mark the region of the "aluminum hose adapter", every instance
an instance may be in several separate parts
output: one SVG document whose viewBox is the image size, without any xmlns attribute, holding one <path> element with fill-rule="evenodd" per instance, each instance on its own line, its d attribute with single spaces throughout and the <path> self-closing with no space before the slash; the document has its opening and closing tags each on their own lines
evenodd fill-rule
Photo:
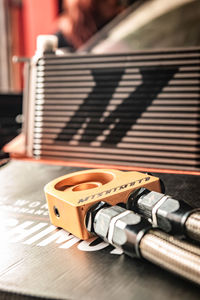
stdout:
<svg viewBox="0 0 200 300">
<path fill-rule="evenodd" d="M 150 220 L 153 226 L 160 228 L 166 232 L 177 235 L 181 236 L 185 236 L 195 240 L 200 241 L 200 209 L 194 209 L 189 205 L 185 202 L 174 199 L 167 195 L 157 192 L 151 191 L 145 188 L 139 188 L 131 193 L 127 202 L 126 207 L 131 210 L 141 215 Z"/>
<path fill-rule="evenodd" d="M 153 229 L 150 223 L 142 217 L 134 213 L 119 206 L 110 206 L 104 202 L 99 202 L 90 208 L 86 216 L 86 226 L 88 231 L 93 233 L 102 238 L 103 240 L 124 251 L 124 253 L 134 258 L 134 256 L 145 259 L 194 282 L 200 285 L 200 263 L 199 248 L 182 241 L 173 238 L 173 241 L 170 241 L 171 236 L 157 229 Z"/>
</svg>

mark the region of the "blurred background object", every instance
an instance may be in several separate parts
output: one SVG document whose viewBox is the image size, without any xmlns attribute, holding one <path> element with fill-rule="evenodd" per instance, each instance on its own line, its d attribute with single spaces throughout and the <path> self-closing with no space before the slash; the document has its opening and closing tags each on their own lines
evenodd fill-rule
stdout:
<svg viewBox="0 0 200 300">
<path fill-rule="evenodd" d="M 147 49 L 151 50 L 156 49 L 165 49 L 183 47 L 192 47 L 200 45 L 200 28 L 199 24 L 200 16 L 200 0 L 170 0 L 166 1 L 158 0 L 150 0 L 148 1 L 135 1 L 131 8 L 127 10 L 128 14 L 122 19 L 118 17 L 89 41 L 82 49 L 96 53 L 109 52 L 129 52 L 135 50 L 143 50 Z"/>
<path fill-rule="evenodd" d="M 98 31 L 135 0 L 126 0 L 122 1 L 116 0 L 106 0 L 102 1 L 94 0 L 33 0 L 0 0 L 0 31 L 1 37 L 0 60 L 0 93 L 17 93 L 21 92 L 23 87 L 22 78 L 22 65 L 12 63 L 12 56 L 19 56 L 32 57 L 35 53 L 37 36 L 43 34 L 56 34 L 59 39 L 59 47 L 64 47 L 71 51 L 75 51 L 86 42 Z"/>
<path fill-rule="evenodd" d="M 59 36 L 63 38 L 59 40 L 61 41 L 60 46 L 70 46 L 74 51 L 81 46 L 86 42 L 98 31 L 117 15 L 125 8 L 125 5 L 121 2 L 117 0 L 106 0 L 102 1 L 92 0 L 63 0 L 63 12 L 58 19 Z"/>
<path fill-rule="evenodd" d="M 23 42 L 23 38 L 22 11 L 22 5 L 21 1 L 17 0 L 8 1 L 4 0 L 0 0 L 0 34 L 1 38 L 0 57 L 0 92 L 3 93 L 17 92 L 21 92 L 22 88 L 22 69 L 20 65 L 12 63 L 12 56 L 15 55 L 19 56 L 23 55 L 23 48 L 24 46 Z"/>
</svg>

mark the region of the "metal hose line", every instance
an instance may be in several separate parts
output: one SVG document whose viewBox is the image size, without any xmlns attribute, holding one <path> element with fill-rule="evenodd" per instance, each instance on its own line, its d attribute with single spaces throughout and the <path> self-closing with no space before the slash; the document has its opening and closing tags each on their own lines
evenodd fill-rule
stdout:
<svg viewBox="0 0 200 300">
<path fill-rule="evenodd" d="M 199 256 L 188 251 L 168 241 L 165 233 L 160 232 L 160 238 L 154 232 L 154 230 L 150 230 L 142 239 L 140 243 L 140 250 L 142 257 L 166 269 L 186 278 L 196 283 L 200 284 L 200 258 Z M 162 234 L 164 235 L 162 239 Z"/>
<path fill-rule="evenodd" d="M 191 214 L 187 219 L 185 225 L 186 230 L 189 237 L 198 241 L 200 241 L 200 211 L 199 211 Z"/>
<path fill-rule="evenodd" d="M 164 234 L 162 231 L 154 229 L 156 230 L 152 231 L 154 232 L 154 235 L 159 237 L 179 247 L 183 249 L 199 256 L 200 256 L 200 247 L 197 246 L 187 242 L 187 241 L 180 240 L 173 236 L 172 235 Z"/>
</svg>

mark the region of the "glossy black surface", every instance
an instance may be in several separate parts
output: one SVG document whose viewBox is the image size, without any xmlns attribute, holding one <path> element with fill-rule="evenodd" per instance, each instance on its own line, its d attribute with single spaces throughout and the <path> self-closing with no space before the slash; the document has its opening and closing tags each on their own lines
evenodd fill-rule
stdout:
<svg viewBox="0 0 200 300">
<path fill-rule="evenodd" d="M 7 143 L 12 140 L 15 136 L 19 134 L 21 126 L 21 124 L 17 122 L 19 119 L 19 115 L 23 114 L 22 113 L 22 94 L 0 94 L 0 149 Z"/>
</svg>

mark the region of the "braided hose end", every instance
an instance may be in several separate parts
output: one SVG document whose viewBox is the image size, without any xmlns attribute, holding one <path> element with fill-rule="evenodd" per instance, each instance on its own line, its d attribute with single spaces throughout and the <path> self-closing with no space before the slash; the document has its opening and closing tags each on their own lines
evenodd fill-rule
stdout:
<svg viewBox="0 0 200 300">
<path fill-rule="evenodd" d="M 186 231 L 188 236 L 189 237 L 195 240 L 200 241 L 200 211 L 198 211 L 189 215 L 189 216 L 186 221 L 185 226 Z"/>
</svg>

